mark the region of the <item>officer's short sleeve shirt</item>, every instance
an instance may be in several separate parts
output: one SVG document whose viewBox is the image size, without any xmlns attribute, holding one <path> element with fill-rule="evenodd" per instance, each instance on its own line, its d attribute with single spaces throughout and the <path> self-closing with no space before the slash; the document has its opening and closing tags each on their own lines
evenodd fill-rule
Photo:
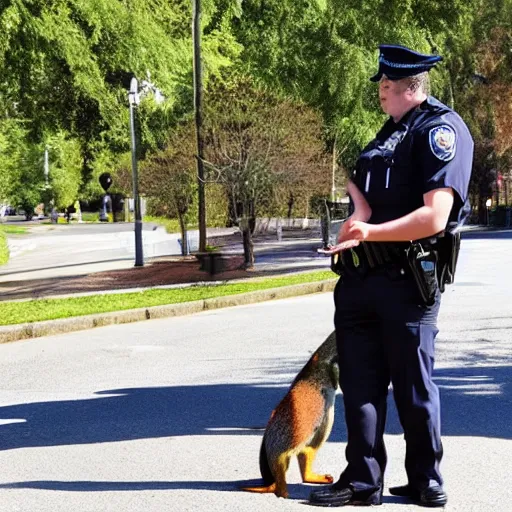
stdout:
<svg viewBox="0 0 512 512">
<path fill-rule="evenodd" d="M 451 188 L 454 192 L 454 205 L 452 217 L 458 216 L 460 210 L 467 202 L 473 155 L 473 141 L 467 127 L 455 112 L 451 112 L 424 124 L 418 130 L 414 137 L 413 150 L 421 179 L 421 186 L 424 194 L 434 190 L 444 188 Z M 449 220 L 457 220 L 456 217 Z"/>
<path fill-rule="evenodd" d="M 353 179 L 365 197 L 372 209 L 371 223 L 381 223 L 401 217 L 424 205 L 423 195 L 431 191 L 443 188 L 453 188 L 455 199 L 449 221 L 458 221 L 467 213 L 468 205 L 467 201 L 473 154 L 473 141 L 465 124 L 457 114 L 430 96 L 419 108 L 406 114 L 403 119 L 396 123 L 389 119 L 374 139 L 362 152 L 356 166 Z"/>
</svg>

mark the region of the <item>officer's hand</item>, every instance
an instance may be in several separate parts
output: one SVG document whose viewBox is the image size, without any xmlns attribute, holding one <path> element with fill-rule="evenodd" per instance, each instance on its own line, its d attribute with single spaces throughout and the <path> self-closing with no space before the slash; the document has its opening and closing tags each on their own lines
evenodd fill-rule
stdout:
<svg viewBox="0 0 512 512">
<path fill-rule="evenodd" d="M 355 220 L 351 220 L 348 225 L 346 229 L 346 239 L 352 239 L 360 241 L 364 241 L 369 237 L 370 229 L 370 225 L 364 222 L 359 221 Z"/>
<path fill-rule="evenodd" d="M 369 230 L 369 226 L 367 223 L 357 220 L 350 216 L 341 226 L 338 235 L 338 241 L 339 243 L 353 239 L 362 241 L 368 238 Z"/>
<path fill-rule="evenodd" d="M 339 243 L 347 239 L 347 232 L 350 219 L 350 217 L 347 219 L 342 223 L 338 233 L 337 242 Z"/>
<path fill-rule="evenodd" d="M 349 217 L 342 225 L 338 234 L 338 245 L 330 246 L 326 249 L 318 249 L 318 252 L 322 254 L 329 255 L 335 254 L 352 248 L 356 246 L 368 237 L 369 229 L 369 224 L 356 220 L 351 217 Z"/>
</svg>

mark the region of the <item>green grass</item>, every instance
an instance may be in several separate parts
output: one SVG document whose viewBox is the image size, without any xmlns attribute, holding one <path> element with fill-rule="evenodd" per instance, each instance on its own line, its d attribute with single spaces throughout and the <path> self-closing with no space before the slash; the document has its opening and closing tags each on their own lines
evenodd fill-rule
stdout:
<svg viewBox="0 0 512 512">
<path fill-rule="evenodd" d="M 9 325 L 79 316 L 169 304 L 173 304 L 224 296 L 303 283 L 320 281 L 335 278 L 334 274 L 329 271 L 316 271 L 273 278 L 218 285 L 204 285 L 178 289 L 155 289 L 134 293 L 99 295 L 59 299 L 43 299 L 15 302 L 0 302 L 0 325 Z"/>
<path fill-rule="evenodd" d="M 166 228 L 167 233 L 181 233 L 179 222 L 177 219 L 171 219 L 163 217 L 145 216 L 144 215 L 143 222 L 149 222 L 161 225 Z M 196 225 L 188 225 L 188 230 L 196 229 L 199 227 Z"/>
<path fill-rule="evenodd" d="M 3 265 L 7 263 L 9 259 L 9 252 L 7 243 L 7 239 L 5 235 L 5 227 L 0 225 L 0 265 Z"/>
<path fill-rule="evenodd" d="M 99 213 L 97 212 L 82 212 L 82 221 L 85 222 L 99 222 Z"/>
<path fill-rule="evenodd" d="M 5 234 L 9 235 L 18 235 L 25 234 L 28 232 L 28 228 L 19 226 L 9 225 L 3 225 L 2 228 Z"/>
</svg>

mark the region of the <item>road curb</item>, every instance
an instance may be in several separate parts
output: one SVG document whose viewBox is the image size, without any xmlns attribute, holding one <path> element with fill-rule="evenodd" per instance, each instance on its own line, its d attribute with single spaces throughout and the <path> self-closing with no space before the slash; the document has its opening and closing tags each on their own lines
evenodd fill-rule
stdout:
<svg viewBox="0 0 512 512">
<path fill-rule="evenodd" d="M 195 301 L 106 313 L 102 313 L 70 318 L 6 326 L 0 326 L 0 343 L 5 343 L 90 329 L 103 326 L 136 322 L 153 319 L 181 316 L 223 308 L 281 299 L 310 294 L 329 292 L 335 290 L 336 278 L 320 281 L 287 286 Z"/>
</svg>

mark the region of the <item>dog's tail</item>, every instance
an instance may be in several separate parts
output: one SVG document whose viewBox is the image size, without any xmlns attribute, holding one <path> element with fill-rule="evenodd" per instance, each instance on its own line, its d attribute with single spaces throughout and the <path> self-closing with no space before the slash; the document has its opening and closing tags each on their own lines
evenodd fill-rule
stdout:
<svg viewBox="0 0 512 512">
<path fill-rule="evenodd" d="M 259 460 L 260 470 L 263 481 L 263 485 L 259 486 L 249 487 L 243 487 L 242 489 L 246 491 L 260 493 L 274 493 L 276 490 L 275 479 L 272 473 L 268 459 L 265 444 L 265 437 L 264 435 L 261 445 L 260 449 Z"/>
</svg>

